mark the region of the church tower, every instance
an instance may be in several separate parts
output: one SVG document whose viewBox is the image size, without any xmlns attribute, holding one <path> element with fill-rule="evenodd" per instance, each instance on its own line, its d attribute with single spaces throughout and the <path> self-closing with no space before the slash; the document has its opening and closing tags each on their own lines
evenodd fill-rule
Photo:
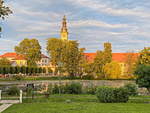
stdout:
<svg viewBox="0 0 150 113">
<path fill-rule="evenodd" d="M 68 31 L 67 27 L 66 16 L 64 16 L 63 19 L 61 31 L 60 35 L 61 33 L 61 39 L 64 40 L 68 40 Z"/>
</svg>

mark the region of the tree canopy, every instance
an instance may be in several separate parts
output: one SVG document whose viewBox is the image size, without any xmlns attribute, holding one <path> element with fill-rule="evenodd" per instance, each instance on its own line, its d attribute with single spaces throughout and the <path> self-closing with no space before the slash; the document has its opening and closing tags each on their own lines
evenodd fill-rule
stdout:
<svg viewBox="0 0 150 113">
<path fill-rule="evenodd" d="M 4 5 L 4 1 L 2 0 L 0 0 L 0 17 L 1 19 L 5 19 L 5 17 L 12 13 L 12 12 L 9 7 L 5 6 Z M 2 30 L 1 25 L 0 27 L 0 33 Z"/>
<path fill-rule="evenodd" d="M 49 38 L 47 41 L 47 51 L 49 54 L 51 58 L 51 61 L 52 65 L 56 66 L 54 67 L 58 66 L 58 65 L 61 61 L 62 60 L 63 48 L 65 44 L 64 44 L 62 40 L 55 38 Z"/>
<path fill-rule="evenodd" d="M 118 79 L 121 74 L 121 68 L 119 64 L 120 63 L 118 63 L 114 61 L 111 62 L 106 64 L 103 69 L 105 74 L 105 78 L 110 79 Z"/>
<path fill-rule="evenodd" d="M 148 47 L 144 48 L 141 52 L 140 50 L 140 55 L 138 61 L 139 66 L 141 64 L 150 65 L 150 47 Z"/>
<path fill-rule="evenodd" d="M 104 43 L 104 52 L 103 50 L 104 54 L 105 63 L 110 63 L 112 60 L 112 50 L 111 43 L 107 42 L 108 43 Z"/>
<path fill-rule="evenodd" d="M 103 74 L 103 66 L 105 65 L 105 61 L 104 56 L 105 58 L 104 53 L 103 51 L 97 51 L 96 56 L 94 60 L 94 64 L 93 62 L 94 67 L 94 71 L 96 76 L 102 76 Z"/>
<path fill-rule="evenodd" d="M 135 70 L 137 60 L 134 55 L 134 54 L 133 50 L 132 52 L 127 52 L 127 54 L 125 58 L 125 66 L 126 64 L 125 69 L 125 75 L 129 77 L 133 76 L 133 74 Z"/>
<path fill-rule="evenodd" d="M 6 67 L 11 66 L 11 62 L 7 59 L 6 58 L 2 58 L 1 60 L 0 58 L 0 66 Z"/>
<path fill-rule="evenodd" d="M 150 65 L 138 65 L 135 72 L 136 78 L 136 83 L 140 86 L 138 87 L 143 87 L 147 88 L 147 89 L 149 92 L 150 94 Z"/>
<path fill-rule="evenodd" d="M 58 68 L 59 71 L 62 71 L 68 74 L 69 75 L 73 76 L 77 75 L 78 72 L 79 74 L 79 71 L 82 65 L 81 64 L 83 56 L 83 53 L 84 49 L 80 49 L 78 46 L 80 45 L 75 41 L 65 41 L 60 39 L 54 38 L 50 38 L 49 40 L 48 38 L 47 45 L 47 50 L 51 58 L 51 60 L 52 64 L 56 67 L 54 68 Z"/>
<path fill-rule="evenodd" d="M 94 67 L 92 68 L 94 68 L 94 72 L 96 76 L 101 77 L 99 76 L 104 77 L 103 67 L 108 63 L 110 63 L 112 60 L 112 56 L 111 43 L 104 43 L 104 50 L 102 51 L 97 51 L 96 56 L 93 63 Z"/>
<path fill-rule="evenodd" d="M 18 46 L 15 46 L 15 49 L 16 53 L 23 55 L 24 55 L 27 60 L 27 65 L 30 66 L 36 66 L 36 62 L 40 60 L 41 58 L 41 47 L 37 39 L 29 39 L 28 38 L 24 39 L 24 40 L 20 42 Z"/>
</svg>

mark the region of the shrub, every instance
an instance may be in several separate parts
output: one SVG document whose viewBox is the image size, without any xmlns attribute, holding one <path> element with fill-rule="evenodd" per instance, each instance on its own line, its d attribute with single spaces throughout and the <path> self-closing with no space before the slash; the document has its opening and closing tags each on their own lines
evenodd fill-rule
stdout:
<svg viewBox="0 0 150 113">
<path fill-rule="evenodd" d="M 92 84 L 91 84 L 87 86 L 84 91 L 86 94 L 90 94 L 95 95 L 97 87 Z"/>
<path fill-rule="evenodd" d="M 114 102 L 114 97 L 113 88 L 108 87 L 105 86 L 97 88 L 96 94 L 98 99 L 100 102 L 109 103 Z"/>
<path fill-rule="evenodd" d="M 134 73 L 136 76 L 136 85 L 137 83 L 139 87 L 142 87 L 147 89 L 150 95 L 150 75 L 149 77 L 150 73 L 150 65 L 138 65 L 136 68 L 135 72 Z M 146 61 L 148 60 L 143 59 Z M 143 61 L 142 61 L 140 62 L 145 62 Z M 145 58 L 144 56 L 143 58 Z"/>
<path fill-rule="evenodd" d="M 58 94 L 59 92 L 59 86 L 56 84 L 55 84 L 52 90 L 53 94 Z"/>
<path fill-rule="evenodd" d="M 64 93 L 64 87 L 65 89 L 64 85 L 58 86 L 60 85 L 55 84 L 53 88 L 52 89 L 52 93 L 55 94 Z"/>
<path fill-rule="evenodd" d="M 32 96 L 33 92 L 33 88 L 29 87 L 26 88 L 26 92 L 27 96 L 26 94 L 27 98 L 28 96 Z"/>
<path fill-rule="evenodd" d="M 124 88 L 113 88 L 104 86 L 102 87 L 97 88 L 96 94 L 99 101 L 102 102 L 107 103 L 122 102 L 127 102 L 128 100 L 128 90 L 127 90 Z"/>
<path fill-rule="evenodd" d="M 96 91 L 97 88 L 95 87 L 91 87 L 87 88 L 87 89 L 86 93 L 89 94 L 95 95 Z"/>
<path fill-rule="evenodd" d="M 123 87 L 127 89 L 130 96 L 136 96 L 138 94 L 138 90 L 137 92 L 138 88 L 136 84 L 133 84 L 129 83 L 131 84 L 127 84 Z"/>
<path fill-rule="evenodd" d="M 21 80 L 24 80 L 24 76 L 19 74 L 20 75 L 14 75 L 13 78 L 15 80 L 19 80 L 17 81 Z"/>
<path fill-rule="evenodd" d="M 128 90 L 123 87 L 119 88 L 114 88 L 114 92 L 113 90 L 114 96 L 114 102 L 127 102 L 129 98 L 129 94 Z"/>
<path fill-rule="evenodd" d="M 67 84 L 65 87 L 65 93 L 72 94 L 81 94 L 82 92 L 82 85 L 79 83 L 72 82 L 71 84 Z"/>
<path fill-rule="evenodd" d="M 12 95 L 15 96 L 19 95 L 19 88 L 17 86 L 14 86 L 10 87 L 7 91 L 8 95 Z"/>
<path fill-rule="evenodd" d="M 94 76 L 92 75 L 88 75 L 90 74 L 82 76 L 82 79 L 87 80 L 94 80 Z"/>
<path fill-rule="evenodd" d="M 52 84 L 49 84 L 48 86 L 47 93 L 52 94 L 53 92 Z"/>
</svg>

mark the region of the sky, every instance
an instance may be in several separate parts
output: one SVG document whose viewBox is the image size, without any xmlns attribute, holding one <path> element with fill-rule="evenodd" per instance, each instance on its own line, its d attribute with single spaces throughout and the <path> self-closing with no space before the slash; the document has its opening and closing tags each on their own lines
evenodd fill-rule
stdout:
<svg viewBox="0 0 150 113">
<path fill-rule="evenodd" d="M 150 0 L 5 0 L 5 5 L 9 6 L 12 9 L 13 13 L 4 20 L 0 20 L 0 24 L 3 28 L 0 40 L 0 54 L 8 52 L 14 52 L 14 46 L 18 45 L 20 41 L 26 38 L 37 38 L 42 46 L 42 52 L 46 54 L 46 42 L 48 38 L 60 38 L 60 31 L 62 19 L 64 15 L 66 15 L 68 24 L 67 23 L 69 34 L 69 40 L 76 40 L 80 43 L 80 47 L 86 48 L 86 52 L 95 52 L 103 49 L 103 43 L 108 42 L 112 43 L 112 48 L 113 52 L 127 52 L 132 51 L 137 52 L 145 47 L 149 47 L 150 45 Z"/>
</svg>

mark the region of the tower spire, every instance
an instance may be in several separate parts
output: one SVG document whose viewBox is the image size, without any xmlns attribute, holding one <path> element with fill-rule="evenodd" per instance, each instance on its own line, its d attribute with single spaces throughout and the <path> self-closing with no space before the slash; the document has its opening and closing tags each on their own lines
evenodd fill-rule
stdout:
<svg viewBox="0 0 150 113">
<path fill-rule="evenodd" d="M 64 15 L 62 23 L 61 34 L 61 39 L 64 40 L 68 40 L 68 32 L 67 25 L 66 16 Z"/>
</svg>

